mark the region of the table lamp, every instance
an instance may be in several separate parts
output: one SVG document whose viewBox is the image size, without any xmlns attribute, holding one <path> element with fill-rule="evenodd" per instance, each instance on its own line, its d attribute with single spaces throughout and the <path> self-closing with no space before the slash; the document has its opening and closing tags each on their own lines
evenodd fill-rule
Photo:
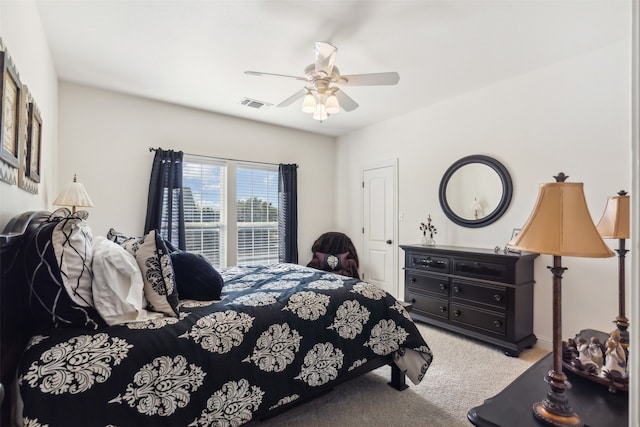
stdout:
<svg viewBox="0 0 640 427">
<path fill-rule="evenodd" d="M 545 399 L 534 404 L 532 409 L 536 418 L 546 424 L 556 426 L 582 426 L 583 422 L 573 410 L 564 391 L 569 387 L 566 383 L 567 378 L 562 371 L 562 352 L 561 289 L 562 276 L 566 268 L 561 265 L 561 256 L 590 257 L 598 258 L 615 256 L 613 251 L 608 247 L 599 234 L 588 210 L 583 190 L 583 184 L 564 182 L 568 177 L 561 172 L 555 178 L 557 182 L 541 184 L 537 201 L 532 213 L 520 232 L 507 246 L 511 248 L 524 251 L 553 255 L 553 266 L 549 267 L 553 276 L 552 304 L 553 326 L 553 367 L 544 378 L 550 388 Z"/>
<path fill-rule="evenodd" d="M 73 181 L 66 185 L 53 203 L 56 206 L 72 206 L 72 213 L 76 214 L 76 207 L 92 207 L 93 204 L 83 184 L 79 183 L 75 174 L 74 175 Z"/>
<path fill-rule="evenodd" d="M 619 268 L 618 276 L 619 280 L 618 293 L 619 309 L 619 313 L 615 321 L 620 337 L 620 344 L 627 350 L 629 343 L 629 333 L 627 330 L 629 323 L 625 315 L 625 255 L 629 251 L 625 249 L 625 239 L 630 238 L 630 198 L 623 189 L 617 195 L 609 197 L 607 203 L 604 213 L 597 226 L 597 229 L 603 239 L 619 239 L 619 249 L 615 250 L 618 254 Z"/>
</svg>

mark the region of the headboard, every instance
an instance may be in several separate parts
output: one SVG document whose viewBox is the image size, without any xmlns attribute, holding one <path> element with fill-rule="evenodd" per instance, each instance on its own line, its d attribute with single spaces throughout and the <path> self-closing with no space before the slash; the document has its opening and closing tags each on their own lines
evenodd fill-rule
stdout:
<svg viewBox="0 0 640 427">
<path fill-rule="evenodd" d="M 27 289 L 21 264 L 20 250 L 22 243 L 34 229 L 50 217 L 50 212 L 40 211 L 30 211 L 16 216 L 11 219 L 0 236 L 0 398 L 1 402 L 0 425 L 10 425 L 11 410 L 15 397 L 11 388 L 15 375 L 20 356 L 32 332 L 32 323 L 28 314 L 27 299 Z"/>
</svg>

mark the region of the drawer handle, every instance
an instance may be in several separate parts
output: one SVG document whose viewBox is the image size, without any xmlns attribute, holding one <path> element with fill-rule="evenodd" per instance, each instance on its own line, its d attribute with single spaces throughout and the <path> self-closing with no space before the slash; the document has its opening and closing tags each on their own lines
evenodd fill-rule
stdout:
<svg viewBox="0 0 640 427">
<path fill-rule="evenodd" d="M 455 286 L 454 288 L 454 292 L 459 293 L 461 292 L 461 288 L 459 286 Z"/>
<path fill-rule="evenodd" d="M 410 301 L 410 303 L 414 304 L 418 301 L 414 298 L 412 298 Z"/>
<path fill-rule="evenodd" d="M 459 310 L 455 310 L 453 313 L 454 316 L 457 317 L 461 316 L 461 312 Z"/>
<path fill-rule="evenodd" d="M 502 299 L 501 295 L 497 294 L 494 294 L 493 299 L 497 302 L 501 301 Z"/>
<path fill-rule="evenodd" d="M 440 306 L 439 308 L 442 313 L 443 311 L 443 313 L 447 311 L 447 307 L 445 306 Z"/>
<path fill-rule="evenodd" d="M 442 283 L 441 282 L 439 286 L 441 290 L 443 290 L 447 289 L 447 285 Z"/>
<path fill-rule="evenodd" d="M 414 277 L 410 277 L 409 281 L 412 283 L 414 283 L 418 280 Z"/>
<path fill-rule="evenodd" d="M 497 320 L 493 322 L 493 323 L 496 328 L 499 328 L 504 324 L 500 321 Z"/>
</svg>

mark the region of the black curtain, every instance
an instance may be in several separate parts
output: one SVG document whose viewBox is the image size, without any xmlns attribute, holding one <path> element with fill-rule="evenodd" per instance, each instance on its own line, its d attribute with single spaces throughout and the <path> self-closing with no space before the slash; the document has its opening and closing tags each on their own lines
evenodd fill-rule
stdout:
<svg viewBox="0 0 640 427">
<path fill-rule="evenodd" d="M 147 211 L 144 232 L 145 234 L 154 229 L 158 230 L 164 238 L 182 250 L 186 250 L 185 237 L 184 204 L 183 200 L 182 177 L 183 151 L 163 150 L 158 147 L 155 152 L 150 180 Z"/>
<path fill-rule="evenodd" d="M 289 263 L 298 263 L 298 254 L 297 231 L 298 226 L 297 211 L 297 164 L 279 164 L 279 183 L 278 187 L 279 195 L 278 229 L 279 235 L 279 261 Z"/>
</svg>

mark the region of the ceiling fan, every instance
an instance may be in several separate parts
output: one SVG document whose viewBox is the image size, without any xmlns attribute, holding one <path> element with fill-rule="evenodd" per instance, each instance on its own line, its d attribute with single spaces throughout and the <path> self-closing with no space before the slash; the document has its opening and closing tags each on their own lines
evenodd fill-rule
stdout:
<svg viewBox="0 0 640 427">
<path fill-rule="evenodd" d="M 257 76 L 272 76 L 290 78 L 306 82 L 306 86 L 302 89 L 280 103 L 276 107 L 286 107 L 303 97 L 302 111 L 313 114 L 313 118 L 322 122 L 331 114 L 337 114 L 341 108 L 348 112 L 356 109 L 359 105 L 336 85 L 364 86 L 383 85 L 396 85 L 399 81 L 399 74 L 395 72 L 374 73 L 370 74 L 340 75 L 338 68 L 334 65 L 337 48 L 329 43 L 325 42 L 315 42 L 315 62 L 304 69 L 304 77 L 253 71 L 245 71 L 245 74 Z"/>
</svg>

